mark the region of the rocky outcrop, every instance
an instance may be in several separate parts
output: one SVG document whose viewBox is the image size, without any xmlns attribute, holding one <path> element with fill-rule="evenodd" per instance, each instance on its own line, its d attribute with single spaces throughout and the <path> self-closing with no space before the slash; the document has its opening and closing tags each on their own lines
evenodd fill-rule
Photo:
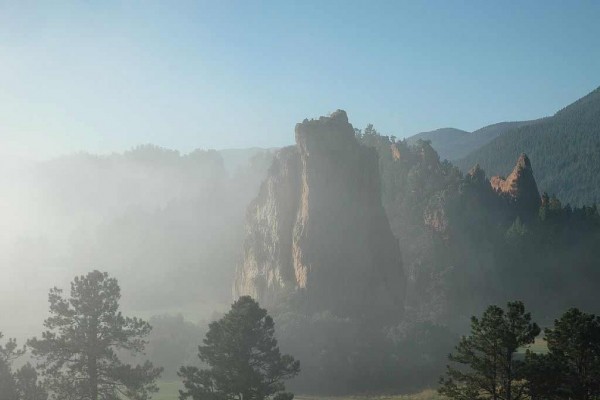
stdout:
<svg viewBox="0 0 600 400">
<path fill-rule="evenodd" d="M 516 165 L 510 175 L 505 178 L 499 176 L 495 176 L 490 179 L 490 183 L 494 191 L 506 199 L 515 206 L 522 217 L 532 216 L 536 214 L 541 204 L 541 198 L 539 192 L 533 173 L 530 161 L 526 154 L 522 153 L 517 161 Z"/>
<path fill-rule="evenodd" d="M 296 145 L 279 151 L 258 196 L 248 208 L 243 262 L 237 269 L 233 295 L 251 295 L 267 307 L 273 307 L 293 300 L 308 312 L 329 311 L 341 316 L 365 316 L 386 315 L 390 318 L 401 315 L 405 292 L 405 279 L 398 242 L 393 235 L 381 202 L 377 151 L 359 144 L 344 111 L 339 110 L 329 116 L 296 124 L 295 132 Z"/>
</svg>

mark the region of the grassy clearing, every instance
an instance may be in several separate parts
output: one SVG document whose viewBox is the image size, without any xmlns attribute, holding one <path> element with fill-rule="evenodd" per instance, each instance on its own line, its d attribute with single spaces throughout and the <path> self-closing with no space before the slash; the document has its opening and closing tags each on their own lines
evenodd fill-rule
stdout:
<svg viewBox="0 0 600 400">
<path fill-rule="evenodd" d="M 295 396 L 295 400 L 441 400 L 445 398 L 441 396 L 434 390 L 428 389 L 418 393 L 407 395 L 368 395 L 346 396 L 307 396 L 299 395 Z"/>
<path fill-rule="evenodd" d="M 527 348 L 523 348 L 519 349 L 518 353 L 524 354 L 526 351 L 528 349 L 535 353 L 539 353 L 544 354 L 548 352 L 548 350 L 546 342 L 544 341 L 542 336 L 538 336 L 540 337 L 537 337 L 534 343 Z"/>
<path fill-rule="evenodd" d="M 405 395 L 367 395 L 345 396 L 318 396 L 296 395 L 295 400 L 440 400 L 444 399 L 435 390 L 429 389 L 415 394 Z M 164 382 L 160 381 L 158 385 L 161 390 L 152 398 L 155 400 L 178 400 L 178 391 L 181 386 L 180 382 L 176 381 L 170 382 Z M 540 335 L 528 349 L 536 353 L 547 353 L 547 344 Z M 519 353 L 525 353 L 525 348 L 519 350 Z"/>
<path fill-rule="evenodd" d="M 540 353 L 544 354 L 548 352 L 547 344 L 545 340 L 544 341 L 542 337 L 538 337 L 535 341 L 530 347 L 531 352 Z"/>
<path fill-rule="evenodd" d="M 435 390 L 429 389 L 419 393 L 408 395 L 368 395 L 346 396 L 312 396 L 296 395 L 294 400 L 442 400 L 444 397 L 439 396 Z M 153 400 L 178 400 L 178 391 L 180 387 L 180 382 L 159 382 L 158 386 L 160 389 L 159 393 L 153 396 Z"/>
<path fill-rule="evenodd" d="M 178 381 L 170 382 L 158 381 L 159 392 L 153 396 L 153 400 L 178 400 L 179 396 L 178 390 L 181 388 L 181 383 Z"/>
</svg>

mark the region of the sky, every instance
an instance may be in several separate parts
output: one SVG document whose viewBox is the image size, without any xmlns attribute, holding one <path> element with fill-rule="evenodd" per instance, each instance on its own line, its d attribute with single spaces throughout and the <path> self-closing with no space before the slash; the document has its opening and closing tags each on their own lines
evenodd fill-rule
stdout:
<svg viewBox="0 0 600 400">
<path fill-rule="evenodd" d="M 295 123 L 345 108 L 355 128 L 372 122 L 381 133 L 402 137 L 442 127 L 454 127 L 471 131 L 494 122 L 530 119 L 549 115 L 600 86 L 600 1 L 268 1 L 133 1 L 37 2 L 0 0 L 0 157 L 48 158 L 79 151 L 107 154 L 147 143 L 188 152 L 196 148 L 277 147 L 293 143 Z"/>
</svg>

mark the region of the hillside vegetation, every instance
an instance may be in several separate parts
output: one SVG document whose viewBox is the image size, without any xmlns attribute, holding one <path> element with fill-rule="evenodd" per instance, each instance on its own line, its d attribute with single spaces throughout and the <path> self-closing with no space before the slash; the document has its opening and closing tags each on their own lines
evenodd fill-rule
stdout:
<svg viewBox="0 0 600 400">
<path fill-rule="evenodd" d="M 489 143 L 457 162 L 457 166 L 465 171 L 478 163 L 490 175 L 504 175 L 508 173 L 519 154 L 523 152 L 527 153 L 532 161 L 536 179 L 540 190 L 556 195 L 562 202 L 577 205 L 596 203 L 600 198 L 600 87 L 591 93 L 559 111 L 555 115 L 515 129 L 497 137 Z"/>
</svg>

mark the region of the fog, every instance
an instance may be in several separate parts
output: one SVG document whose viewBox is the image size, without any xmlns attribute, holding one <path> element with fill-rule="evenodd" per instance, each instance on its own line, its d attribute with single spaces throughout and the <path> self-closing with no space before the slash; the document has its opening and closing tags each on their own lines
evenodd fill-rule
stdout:
<svg viewBox="0 0 600 400">
<path fill-rule="evenodd" d="M 150 145 L 143 145 L 130 150 L 109 155 L 78 153 L 41 161 L 4 157 L 0 174 L 1 218 L 3 228 L 0 232 L 0 299 L 0 323 L 3 333 L 10 337 L 26 338 L 40 333 L 48 311 L 48 289 L 56 286 L 67 290 L 74 276 L 96 269 L 108 272 L 120 281 L 123 311 L 148 318 L 163 313 L 179 313 L 194 322 L 210 318 L 213 313 L 229 306 L 231 299 L 231 284 L 243 237 L 244 212 L 247 204 L 256 194 L 270 162 L 270 151 L 258 149 L 219 152 L 212 150 L 197 150 L 187 154 Z"/>
</svg>

